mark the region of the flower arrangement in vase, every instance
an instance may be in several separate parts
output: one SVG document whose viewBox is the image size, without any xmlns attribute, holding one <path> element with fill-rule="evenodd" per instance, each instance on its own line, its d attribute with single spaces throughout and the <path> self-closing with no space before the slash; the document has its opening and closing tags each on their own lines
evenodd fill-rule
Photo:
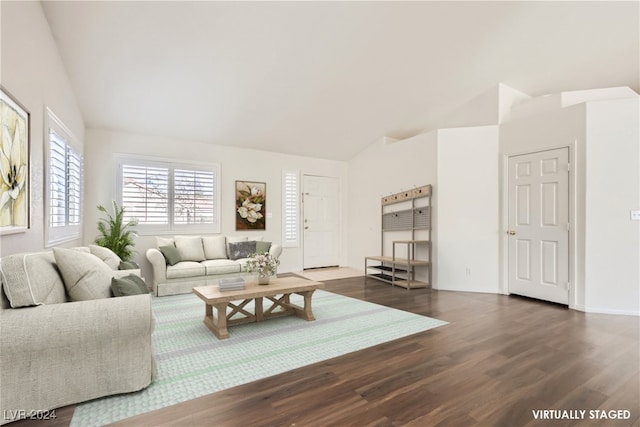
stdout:
<svg viewBox="0 0 640 427">
<path fill-rule="evenodd" d="M 280 263 L 278 259 L 266 251 L 265 253 L 255 253 L 250 256 L 245 265 L 247 271 L 249 272 L 258 274 L 258 284 L 265 285 L 269 283 L 269 278 L 277 273 L 277 268 Z"/>
</svg>

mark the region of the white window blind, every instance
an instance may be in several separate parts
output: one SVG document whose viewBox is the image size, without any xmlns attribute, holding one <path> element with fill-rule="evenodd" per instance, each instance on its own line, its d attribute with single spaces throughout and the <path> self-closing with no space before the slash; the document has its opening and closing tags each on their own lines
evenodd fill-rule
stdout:
<svg viewBox="0 0 640 427">
<path fill-rule="evenodd" d="M 215 176 L 214 172 L 177 169 L 174 172 L 175 199 L 174 200 L 174 219 L 176 224 L 209 224 L 213 223 L 214 215 L 214 186 Z"/>
<path fill-rule="evenodd" d="M 169 224 L 169 169 L 160 167 L 122 164 L 121 206 L 125 208 L 125 217 L 127 221 L 137 218 L 139 224 Z"/>
<path fill-rule="evenodd" d="M 48 185 L 48 190 L 46 194 L 46 204 L 48 212 L 47 219 L 47 244 L 51 245 L 70 240 L 79 238 L 81 234 L 80 230 L 82 209 L 83 160 L 80 153 L 71 143 L 76 141 L 70 132 L 51 111 L 47 109 L 47 116 L 48 144 L 46 177 Z"/>
<path fill-rule="evenodd" d="M 81 219 L 81 193 L 82 171 L 82 159 L 79 153 L 67 145 L 67 211 L 68 223 L 71 225 L 80 225 Z"/>
<path fill-rule="evenodd" d="M 214 233 L 219 232 L 218 197 L 218 165 L 183 164 L 175 165 L 168 161 L 159 161 L 143 159 L 121 158 L 119 162 L 119 194 L 122 207 L 124 207 L 127 220 L 137 219 L 140 231 L 175 231 L 182 230 L 186 232 L 196 229 Z"/>
<path fill-rule="evenodd" d="M 296 247 L 299 245 L 299 175 L 299 171 L 288 171 L 284 170 L 282 180 L 283 188 L 282 192 L 283 196 L 283 246 Z"/>
<path fill-rule="evenodd" d="M 50 129 L 49 135 L 50 139 L 49 157 L 50 155 L 49 168 L 49 227 L 61 227 L 66 225 L 66 202 L 67 198 L 66 177 L 66 142 L 58 136 L 54 130 Z"/>
</svg>

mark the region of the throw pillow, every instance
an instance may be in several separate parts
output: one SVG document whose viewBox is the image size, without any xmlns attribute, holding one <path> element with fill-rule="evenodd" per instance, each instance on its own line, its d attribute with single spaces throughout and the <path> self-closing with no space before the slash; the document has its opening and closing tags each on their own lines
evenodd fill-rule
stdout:
<svg viewBox="0 0 640 427">
<path fill-rule="evenodd" d="M 230 254 L 229 246 L 231 243 L 244 242 L 248 241 L 248 238 L 245 236 L 241 237 L 237 236 L 231 236 L 226 238 L 227 245 L 226 243 L 227 258 L 231 259 Z"/>
<path fill-rule="evenodd" d="M 165 258 L 167 264 L 172 266 L 182 261 L 180 254 L 177 248 L 172 245 L 165 246 L 160 246 L 159 249 Z"/>
<path fill-rule="evenodd" d="M 229 243 L 229 259 L 234 260 L 245 258 L 256 252 L 256 241 L 249 241 L 245 242 Z"/>
<path fill-rule="evenodd" d="M 222 259 L 227 259 L 226 240 L 225 236 L 203 236 L 202 239 L 204 250 L 205 256 L 207 260 Z"/>
<path fill-rule="evenodd" d="M 96 256 L 102 260 L 113 270 L 117 270 L 121 261 L 122 261 L 120 257 L 108 248 L 103 247 L 96 245 L 89 245 L 89 249 L 92 254 Z"/>
<path fill-rule="evenodd" d="M 72 301 L 80 301 L 107 298 L 111 296 L 110 284 L 112 275 L 112 271 L 104 262 L 94 255 L 63 248 L 53 248 L 53 253 L 66 289 L 69 296 Z"/>
<path fill-rule="evenodd" d="M 132 274 L 119 278 L 113 277 L 111 281 L 111 289 L 115 297 L 137 295 L 149 293 L 149 291 L 143 279 L 136 275 Z"/>
<path fill-rule="evenodd" d="M 200 236 L 175 236 L 175 245 L 179 252 L 183 261 L 195 261 L 197 262 L 206 260 L 205 256 L 202 240 Z"/>
<path fill-rule="evenodd" d="M 256 242 L 256 253 L 262 254 L 263 253 L 269 252 L 269 250 L 271 246 L 271 242 L 257 241 Z"/>
<path fill-rule="evenodd" d="M 156 237 L 156 243 L 158 248 L 161 246 L 175 246 L 175 242 L 173 238 L 170 238 Z"/>
<path fill-rule="evenodd" d="M 12 308 L 67 302 L 64 285 L 56 266 L 52 251 L 16 254 L 0 258 L 0 281 Z"/>
<path fill-rule="evenodd" d="M 123 261 L 119 263 L 118 269 L 121 270 L 131 270 L 138 269 L 140 268 L 138 264 L 132 261 Z"/>
</svg>

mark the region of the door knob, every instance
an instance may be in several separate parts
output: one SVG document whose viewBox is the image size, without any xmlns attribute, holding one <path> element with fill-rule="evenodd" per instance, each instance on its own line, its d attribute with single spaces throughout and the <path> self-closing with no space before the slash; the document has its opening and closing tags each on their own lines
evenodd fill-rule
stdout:
<svg viewBox="0 0 640 427">
<path fill-rule="evenodd" d="M 514 235 L 517 233 L 513 230 L 509 230 L 507 233 L 510 235 Z"/>
</svg>

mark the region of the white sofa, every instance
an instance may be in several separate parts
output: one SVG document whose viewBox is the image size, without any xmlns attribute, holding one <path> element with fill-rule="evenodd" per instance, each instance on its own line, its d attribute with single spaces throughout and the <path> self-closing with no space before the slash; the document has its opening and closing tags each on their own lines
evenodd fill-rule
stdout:
<svg viewBox="0 0 640 427">
<path fill-rule="evenodd" d="M 161 296 L 193 292 L 192 287 L 218 283 L 219 278 L 248 275 L 252 275 L 245 268 L 248 254 L 252 252 L 252 241 L 255 245 L 253 252 L 268 252 L 278 259 L 282 251 L 282 246 L 276 243 L 266 242 L 261 238 L 216 235 L 214 236 L 186 236 L 156 237 L 157 248 L 147 249 L 146 256 L 152 266 L 153 275 L 152 282 L 152 289 L 156 296 Z M 179 260 L 172 265 L 166 253 L 168 248 L 174 248 L 179 254 Z"/>
<path fill-rule="evenodd" d="M 150 293 L 121 297 L 111 297 L 112 278 L 131 274 L 132 270 L 116 270 L 86 248 L 82 251 L 55 248 L 51 251 L 15 254 L 0 258 L 0 301 L 0 413 L 5 415 L 0 419 L 0 425 L 45 411 L 109 395 L 136 391 L 149 386 L 155 374 L 151 337 L 153 324 Z M 71 301 L 82 297 L 83 291 L 88 300 Z"/>
</svg>

